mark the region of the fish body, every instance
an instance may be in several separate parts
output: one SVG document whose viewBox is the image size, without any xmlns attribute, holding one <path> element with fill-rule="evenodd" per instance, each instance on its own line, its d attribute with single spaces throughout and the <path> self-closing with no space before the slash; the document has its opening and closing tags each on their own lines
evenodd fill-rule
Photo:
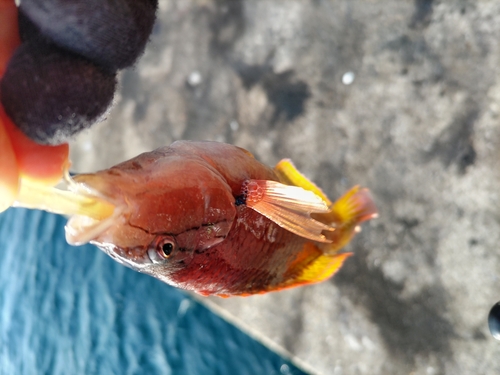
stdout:
<svg viewBox="0 0 500 375">
<path fill-rule="evenodd" d="M 77 176 L 74 181 L 81 189 L 98 194 L 115 205 L 115 214 L 104 220 L 94 220 L 81 216 L 71 218 L 66 228 L 68 242 L 75 244 L 90 241 L 120 263 L 157 278 L 169 284 L 204 295 L 241 296 L 263 293 L 321 281 L 331 277 L 350 254 L 338 252 L 357 231 L 359 223 L 376 216 L 376 209 L 367 190 L 356 187 L 333 204 L 321 190 L 299 173 L 287 159 L 282 161 L 273 169 L 259 162 L 247 151 L 231 145 L 214 142 L 178 141 L 169 146 L 144 154 L 106 170 Z"/>
</svg>

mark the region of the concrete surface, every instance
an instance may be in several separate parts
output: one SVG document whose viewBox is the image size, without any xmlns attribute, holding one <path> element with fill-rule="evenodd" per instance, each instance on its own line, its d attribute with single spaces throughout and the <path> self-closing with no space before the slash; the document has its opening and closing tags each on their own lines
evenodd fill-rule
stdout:
<svg viewBox="0 0 500 375">
<path fill-rule="evenodd" d="M 333 279 L 320 285 L 257 297 L 211 300 L 252 330 L 267 337 L 322 374 L 500 374 L 500 343 L 490 337 L 486 322 L 489 309 L 500 297 L 500 212 L 499 208 L 500 112 L 500 3 L 496 1 L 362 0 L 168 0 L 160 1 L 158 20 L 147 51 L 136 67 L 121 74 L 121 88 L 108 120 L 82 136 L 71 146 L 75 170 L 82 172 L 103 168 L 177 139 L 211 139 L 235 144 L 251 150 L 260 160 L 272 165 L 285 156 L 293 159 L 300 170 L 317 182 L 333 199 L 356 183 L 370 187 L 380 210 L 380 218 L 368 224 L 348 248 L 356 253 Z"/>
</svg>

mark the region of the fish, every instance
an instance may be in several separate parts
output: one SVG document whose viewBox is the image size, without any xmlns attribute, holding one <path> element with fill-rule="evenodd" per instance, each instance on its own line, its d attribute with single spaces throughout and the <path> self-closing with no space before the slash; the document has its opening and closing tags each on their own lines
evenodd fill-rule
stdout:
<svg viewBox="0 0 500 375">
<path fill-rule="evenodd" d="M 111 215 L 98 218 L 75 214 L 71 217 L 66 226 L 66 240 L 76 246 L 90 241 L 116 261 L 139 272 L 152 276 L 168 284 L 206 296 L 228 297 L 261 294 L 321 282 L 330 278 L 353 253 L 340 251 L 360 229 L 360 223 L 377 217 L 377 209 L 368 189 L 355 186 L 336 201 L 330 201 L 323 191 L 298 171 L 289 159 L 282 160 L 272 169 L 257 160 L 249 151 L 229 144 L 214 142 L 177 141 L 170 145 L 143 154 L 105 170 L 73 176 L 73 188 L 98 196 L 116 207 Z"/>
</svg>

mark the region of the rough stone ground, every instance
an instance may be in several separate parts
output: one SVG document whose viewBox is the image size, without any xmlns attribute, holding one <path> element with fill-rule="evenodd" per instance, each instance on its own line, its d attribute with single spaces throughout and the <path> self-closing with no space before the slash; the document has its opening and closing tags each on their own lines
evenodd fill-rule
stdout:
<svg viewBox="0 0 500 375">
<path fill-rule="evenodd" d="M 380 210 L 380 218 L 367 225 L 348 248 L 356 254 L 332 280 L 319 285 L 262 296 L 214 301 L 250 328 L 268 337 L 322 374 L 500 374 L 500 345 L 488 333 L 486 318 L 490 307 L 500 299 L 500 207 L 499 196 L 500 126 L 500 5 L 499 1 L 365 0 L 168 0 L 160 1 L 159 18 L 147 51 L 136 67 L 121 75 L 121 89 L 107 121 L 81 137 L 71 148 L 75 170 L 92 172 L 178 139 L 211 139 L 235 144 L 251 150 L 260 160 L 272 165 L 285 156 L 292 158 L 300 169 L 334 198 L 356 183 L 370 187 Z M 342 84 L 346 72 L 355 73 L 352 85 Z"/>
</svg>

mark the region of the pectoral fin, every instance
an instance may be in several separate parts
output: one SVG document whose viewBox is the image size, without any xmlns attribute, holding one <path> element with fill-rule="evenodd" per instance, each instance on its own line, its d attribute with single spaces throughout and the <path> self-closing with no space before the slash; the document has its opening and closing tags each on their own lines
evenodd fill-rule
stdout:
<svg viewBox="0 0 500 375">
<path fill-rule="evenodd" d="M 243 193 L 246 205 L 276 223 L 283 228 L 302 237 L 315 241 L 327 243 L 331 242 L 322 234 L 322 231 L 332 231 L 333 228 L 316 220 L 311 217 L 311 213 L 324 213 L 328 212 L 328 207 L 324 200 L 313 192 L 296 186 L 285 185 L 276 181 L 260 180 L 247 180 L 243 187 Z"/>
</svg>

